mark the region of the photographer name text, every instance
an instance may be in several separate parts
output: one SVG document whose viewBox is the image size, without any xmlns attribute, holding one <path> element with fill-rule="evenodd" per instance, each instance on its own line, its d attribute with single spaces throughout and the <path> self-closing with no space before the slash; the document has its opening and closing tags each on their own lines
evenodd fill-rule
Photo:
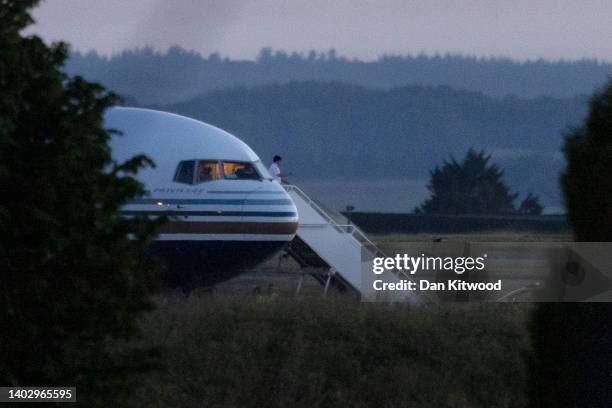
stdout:
<svg viewBox="0 0 612 408">
<path fill-rule="evenodd" d="M 393 257 L 375 257 L 372 264 L 372 271 L 374 275 L 379 275 L 389 271 L 394 272 L 396 276 L 405 275 L 415 275 L 418 271 L 452 272 L 458 275 L 462 275 L 466 272 L 475 272 L 484 271 L 486 264 L 487 254 L 477 257 L 436 257 L 423 254 L 419 256 L 410 256 L 406 254 L 398 254 Z M 482 282 L 469 281 L 462 279 L 435 280 L 419 279 L 414 280 L 404 279 L 391 281 L 380 279 L 375 279 L 372 284 L 375 291 L 494 291 L 502 291 L 502 280 Z"/>
<path fill-rule="evenodd" d="M 415 291 L 417 290 L 424 291 L 502 291 L 501 279 L 495 282 L 468 282 L 460 279 L 448 280 L 445 282 L 434 282 L 424 279 L 417 281 L 401 280 L 398 282 L 385 282 L 381 280 L 374 280 L 373 285 L 374 291 Z"/>
</svg>

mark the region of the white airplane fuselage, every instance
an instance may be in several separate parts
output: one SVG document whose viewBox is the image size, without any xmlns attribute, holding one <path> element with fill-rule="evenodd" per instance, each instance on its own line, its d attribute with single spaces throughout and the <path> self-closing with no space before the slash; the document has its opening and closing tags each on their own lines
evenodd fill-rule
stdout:
<svg viewBox="0 0 612 408">
<path fill-rule="evenodd" d="M 121 162 L 139 154 L 145 154 L 155 162 L 156 168 L 143 170 L 136 176 L 145 186 L 147 194 L 128 203 L 122 208 L 122 215 L 129 217 L 144 215 L 149 217 L 168 216 L 168 221 L 162 226 L 157 238 L 151 246 L 151 253 L 162 258 L 166 270 L 164 274 L 166 285 L 187 288 L 211 285 L 232 278 L 246 268 L 256 265 L 272 255 L 293 239 L 297 230 L 298 216 L 295 205 L 283 187 L 272 179 L 257 155 L 242 141 L 220 129 L 192 119 L 164 112 L 133 108 L 112 108 L 105 115 L 105 127 L 121 131 L 123 135 L 113 137 L 110 143 L 114 160 Z"/>
</svg>

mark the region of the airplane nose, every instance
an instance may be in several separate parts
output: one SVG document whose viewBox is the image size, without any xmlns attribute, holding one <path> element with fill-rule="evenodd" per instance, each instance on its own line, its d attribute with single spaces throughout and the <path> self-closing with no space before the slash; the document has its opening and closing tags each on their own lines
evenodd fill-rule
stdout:
<svg viewBox="0 0 612 408">
<path fill-rule="evenodd" d="M 243 221 L 250 221 L 265 224 L 270 231 L 275 230 L 282 231 L 284 235 L 293 235 L 296 233 L 298 224 L 298 216 L 297 209 L 292 199 L 285 189 L 277 183 L 272 181 L 265 181 L 262 186 L 246 195 L 243 206 Z"/>
</svg>

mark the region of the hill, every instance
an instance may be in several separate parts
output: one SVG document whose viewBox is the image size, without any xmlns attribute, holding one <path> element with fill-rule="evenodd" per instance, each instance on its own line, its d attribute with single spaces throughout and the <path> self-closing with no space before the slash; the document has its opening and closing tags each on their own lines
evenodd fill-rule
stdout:
<svg viewBox="0 0 612 408">
<path fill-rule="evenodd" d="M 529 190 L 541 195 L 545 204 L 550 207 L 559 207 L 558 174 L 563 164 L 559 151 L 563 132 L 567 127 L 579 123 L 586 113 L 587 97 L 525 99 L 513 97 L 495 98 L 476 92 L 460 91 L 444 86 L 433 87 L 405 86 L 382 91 L 335 82 L 292 82 L 281 85 L 269 85 L 251 88 L 236 88 L 206 93 L 188 101 L 164 106 L 160 108 L 202 120 L 232 132 L 247 142 L 267 161 L 277 152 L 285 157 L 284 166 L 295 173 L 294 181 L 318 186 L 338 180 L 344 189 L 353 184 L 344 194 L 337 186 L 328 185 L 343 201 L 352 198 L 359 209 L 373 208 L 379 210 L 407 211 L 419 202 L 416 198 L 394 194 L 375 194 L 363 186 L 369 182 L 380 186 L 387 182 L 415 181 L 420 190 L 416 195 L 423 194 L 429 170 L 450 156 L 461 157 L 469 147 L 481 148 L 493 154 L 493 160 L 506 169 L 505 179 L 514 191 L 525 193 Z M 336 209 L 348 202 L 332 202 Z"/>
<path fill-rule="evenodd" d="M 325 81 L 340 81 L 372 88 L 386 89 L 406 85 L 447 85 L 455 88 L 481 92 L 488 96 L 500 97 L 511 95 L 526 98 L 546 96 L 567 98 L 580 94 L 590 94 L 595 87 L 602 85 L 608 76 L 612 75 L 612 65 L 591 60 L 550 62 L 542 60 L 527 62 L 518 62 L 502 58 L 485 59 L 456 55 L 385 56 L 370 62 L 351 60 L 337 56 L 333 50 L 325 53 L 312 52 L 307 55 L 262 49 L 256 61 L 226 59 L 215 53 L 207 57 L 173 46 L 164 53 L 155 52 L 149 48 L 130 50 L 111 57 L 103 57 L 94 52 L 86 54 L 73 53 L 66 66 L 68 71 L 102 83 L 120 94 L 132 96 L 143 103 L 172 103 L 193 98 L 205 92 L 239 86 L 250 86 L 308 80 Z"/>
</svg>

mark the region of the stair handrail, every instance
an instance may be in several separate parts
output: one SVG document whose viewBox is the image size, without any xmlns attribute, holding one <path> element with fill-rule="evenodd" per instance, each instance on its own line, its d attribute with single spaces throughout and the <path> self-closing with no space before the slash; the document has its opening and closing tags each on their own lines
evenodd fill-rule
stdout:
<svg viewBox="0 0 612 408">
<path fill-rule="evenodd" d="M 304 192 L 298 187 L 294 185 L 282 184 L 286 191 L 294 191 L 312 207 L 327 221 L 331 223 L 335 226 L 339 226 L 338 225 L 335 220 Z"/>
<path fill-rule="evenodd" d="M 282 185 L 286 191 L 294 191 L 322 216 L 327 222 L 331 223 L 336 230 L 341 231 L 345 228 L 352 230 L 351 235 L 362 247 L 369 247 L 368 249 L 373 257 L 384 257 L 385 255 L 383 251 L 367 237 L 363 231 L 353 224 L 345 225 L 338 224 L 334 219 L 303 191 L 298 186 L 287 184 L 282 184 Z M 402 275 L 412 281 L 412 278 L 403 271 L 399 271 L 395 269 L 389 270 L 400 279 Z"/>
<path fill-rule="evenodd" d="M 331 223 L 334 228 L 338 230 L 345 230 L 347 233 L 349 229 L 351 230 L 350 234 L 361 244 L 369 249 L 375 257 L 383 252 L 366 236 L 364 232 L 359 229 L 356 225 L 352 224 L 345 225 L 337 223 L 334 219 L 303 191 L 296 185 L 282 184 L 286 191 L 294 191 L 322 216 L 327 222 Z"/>
</svg>

